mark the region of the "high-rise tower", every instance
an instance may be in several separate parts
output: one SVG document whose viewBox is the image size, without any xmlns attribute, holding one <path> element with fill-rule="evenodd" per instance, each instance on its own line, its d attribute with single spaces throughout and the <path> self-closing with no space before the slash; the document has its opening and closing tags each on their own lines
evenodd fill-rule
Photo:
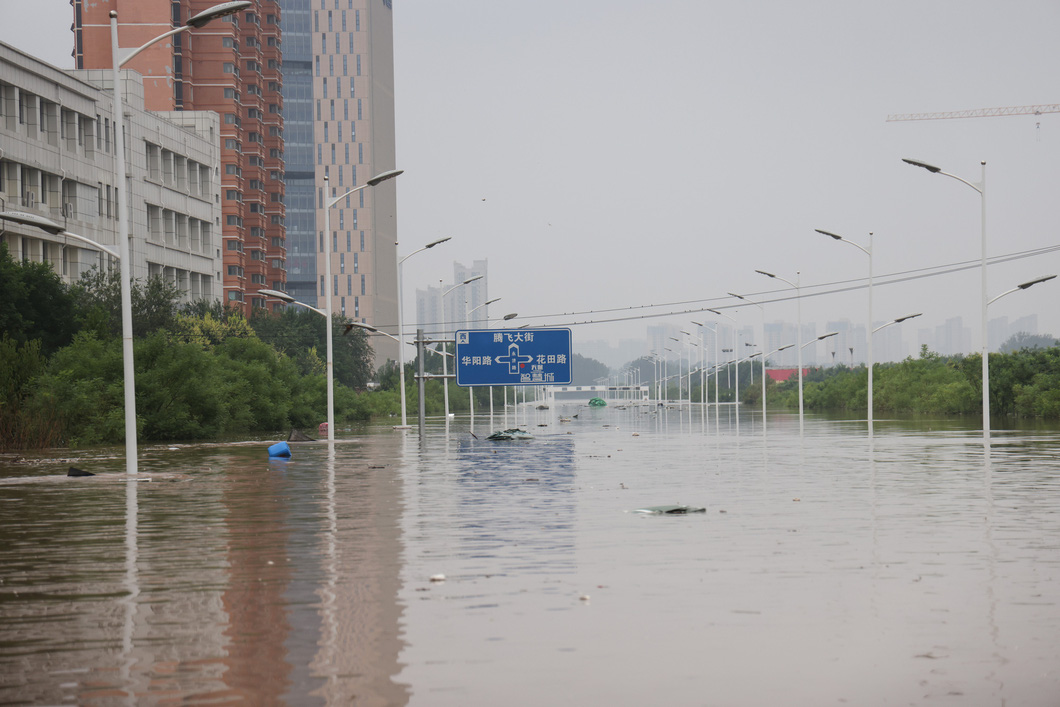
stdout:
<svg viewBox="0 0 1060 707">
<path fill-rule="evenodd" d="M 323 308 L 326 295 L 332 297 L 332 311 L 397 334 L 396 236 L 396 182 L 386 182 L 339 201 L 330 214 L 331 234 L 324 234 L 324 208 L 326 201 L 364 183 L 373 176 L 395 167 L 393 35 L 391 0 L 280 0 L 284 15 L 284 101 L 287 108 L 287 163 L 289 292 L 302 302 Z M 377 361 L 397 357 L 396 344 L 386 337 L 374 337 Z M 331 257 L 332 282 L 324 283 L 324 257 Z M 324 193 L 324 175 L 329 178 L 329 194 Z"/>
<path fill-rule="evenodd" d="M 255 0 L 251 9 L 157 43 L 124 66 L 143 74 L 145 108 L 155 111 L 209 110 L 220 114 L 221 181 L 221 252 L 223 259 L 223 300 L 230 305 L 241 305 L 248 313 L 253 306 L 265 307 L 268 300 L 255 294 L 262 288 L 286 289 L 286 253 L 281 15 L 278 0 Z M 74 8 L 75 58 L 78 69 L 100 69 L 112 67 L 109 13 L 118 11 L 120 50 L 128 51 L 187 21 L 190 17 L 217 4 L 214 0 L 71 0 Z"/>
</svg>

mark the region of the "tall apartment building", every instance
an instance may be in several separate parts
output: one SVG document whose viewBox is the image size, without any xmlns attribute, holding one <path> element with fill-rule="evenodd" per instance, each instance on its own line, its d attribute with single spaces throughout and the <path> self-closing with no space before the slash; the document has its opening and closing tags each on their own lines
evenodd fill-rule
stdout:
<svg viewBox="0 0 1060 707">
<path fill-rule="evenodd" d="M 221 158 L 220 173 L 214 176 L 220 184 L 224 300 L 231 305 L 242 306 L 249 315 L 251 307 L 281 306 L 255 294 L 262 288 L 287 289 L 284 170 L 284 140 L 281 15 L 278 0 L 255 0 L 254 8 L 159 42 L 132 59 L 125 67 L 142 73 L 145 107 L 154 111 L 215 111 L 221 118 L 219 141 Z M 129 52 L 217 3 L 213 0 L 71 0 L 74 9 L 75 59 L 78 69 L 106 69 L 112 66 L 109 12 L 118 11 L 120 52 Z"/>
<path fill-rule="evenodd" d="M 396 186 L 393 180 L 341 200 L 330 210 L 331 233 L 324 234 L 325 203 L 381 173 L 395 168 L 393 36 L 391 0 L 280 0 L 284 15 L 284 93 L 287 135 L 288 292 L 304 303 L 324 308 L 326 297 L 331 297 L 332 311 L 396 334 L 398 317 L 396 271 Z M 377 362 L 398 356 L 395 342 L 385 337 L 373 338 Z M 331 259 L 332 282 L 325 284 L 325 257 Z M 324 193 L 324 176 L 329 180 L 328 193 Z"/>
<path fill-rule="evenodd" d="M 488 260 L 475 260 L 470 267 L 454 262 L 454 275 L 452 283 L 439 285 L 417 290 L 416 295 L 417 326 L 422 327 L 428 336 L 441 337 L 444 330 L 450 336 L 456 331 L 462 329 L 486 329 L 489 323 L 488 290 Z M 454 288 L 456 284 L 477 276 L 483 276 L 479 280 Z"/>
<path fill-rule="evenodd" d="M 112 112 L 112 74 L 108 71 L 63 71 L 0 42 L 0 210 L 24 212 L 56 221 L 68 231 L 117 250 L 118 218 L 115 166 L 116 135 Z M 132 275 L 139 279 L 159 274 L 178 287 L 185 301 L 220 297 L 219 189 L 216 174 L 220 160 L 218 116 L 212 112 L 152 113 L 144 110 L 143 87 L 136 72 L 123 72 L 121 83 L 124 101 L 130 231 L 135 235 L 130 250 Z M 69 284 L 92 267 L 118 267 L 115 259 L 76 240 L 5 220 L 0 223 L 1 236 L 15 259 L 48 263 Z"/>
</svg>

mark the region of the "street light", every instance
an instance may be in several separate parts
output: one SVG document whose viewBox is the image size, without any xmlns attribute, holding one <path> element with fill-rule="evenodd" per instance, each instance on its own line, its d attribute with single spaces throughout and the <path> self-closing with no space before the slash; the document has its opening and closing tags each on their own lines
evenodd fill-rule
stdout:
<svg viewBox="0 0 1060 707">
<path fill-rule="evenodd" d="M 719 316 L 725 317 L 733 322 L 733 353 L 734 357 L 739 358 L 738 349 L 738 324 L 736 319 L 731 316 L 714 309 L 705 310 Z M 739 364 L 737 363 L 735 371 L 735 402 L 738 412 L 739 408 Z"/>
<path fill-rule="evenodd" d="M 280 300 L 288 304 L 292 304 L 303 307 L 316 313 L 322 316 L 327 316 L 325 311 L 316 307 L 311 306 L 297 300 L 292 296 L 287 293 L 278 290 L 266 289 L 259 289 L 258 294 Z"/>
<path fill-rule="evenodd" d="M 799 412 L 800 432 L 800 438 L 803 434 L 804 427 L 803 373 L 802 352 L 803 346 L 801 340 L 802 329 L 801 320 L 801 289 L 799 284 L 801 273 L 797 271 L 795 284 L 780 276 L 761 270 L 754 270 L 759 274 L 782 281 L 796 289 L 797 315 L 797 328 L 796 337 L 797 351 Z"/>
<path fill-rule="evenodd" d="M 115 258 L 119 258 L 119 252 L 111 246 L 104 245 L 86 237 L 65 230 L 63 226 L 47 218 L 33 214 L 15 211 L 0 212 L 0 219 L 14 222 L 23 225 L 36 227 L 52 235 L 59 235 L 79 241 L 95 249 L 105 252 Z"/>
<path fill-rule="evenodd" d="M 869 341 L 870 360 L 871 362 L 872 340 L 872 336 L 877 332 L 887 327 L 901 323 L 907 320 L 922 316 L 922 313 L 915 313 L 899 317 L 871 330 L 868 337 Z M 868 381 L 868 401 L 869 405 L 868 422 L 868 433 L 870 440 L 873 435 L 873 412 L 872 408 L 873 392 L 873 383 L 872 370 L 870 366 Z"/>
<path fill-rule="evenodd" d="M 712 327 L 700 322 L 692 321 L 692 323 L 702 328 L 711 330 L 714 335 L 715 345 L 715 354 L 714 358 L 715 366 L 719 363 L 719 351 L 718 330 L 716 325 Z M 719 402 L 718 393 L 717 374 L 715 374 L 715 409 L 717 412 L 718 400 Z M 701 372 L 701 387 L 704 387 L 702 398 L 704 404 L 709 404 L 706 395 L 706 391 L 702 377 L 702 370 Z"/>
<path fill-rule="evenodd" d="M 328 441 L 333 442 L 334 399 L 333 388 L 333 378 L 331 374 L 333 370 L 333 352 L 331 344 L 331 319 L 327 311 L 309 305 L 299 301 L 287 293 L 278 290 L 268 289 L 261 289 L 256 292 L 263 296 L 278 299 L 288 304 L 300 306 L 316 313 L 325 318 L 327 333 L 326 367 L 327 373 L 327 409 L 328 431 Z"/>
<path fill-rule="evenodd" d="M 444 351 L 446 344 L 445 338 L 447 334 L 446 328 L 445 305 L 445 297 L 454 290 L 460 287 L 483 278 L 483 275 L 476 275 L 457 284 L 444 291 L 440 298 L 442 319 L 442 346 Z M 448 376 L 446 359 L 443 355 L 443 392 L 445 411 L 445 418 L 447 422 L 449 418 Z"/>
<path fill-rule="evenodd" d="M 873 417 L 874 413 L 873 398 L 874 387 L 873 382 L 874 368 L 873 345 L 873 339 L 871 335 L 873 324 L 873 233 L 869 231 L 869 244 L 867 248 L 833 233 L 819 229 L 815 229 L 816 232 L 852 246 L 860 250 L 868 256 L 869 266 L 868 295 L 868 322 L 867 327 L 870 332 L 867 343 L 868 394 L 867 399 L 869 437 L 872 436 Z"/>
<path fill-rule="evenodd" d="M 489 300 L 473 308 L 465 314 L 465 319 L 469 327 L 471 320 L 470 315 L 479 309 L 487 306 L 500 300 L 502 298 L 498 297 Z M 471 418 L 471 429 L 473 433 L 474 409 L 473 394 L 474 386 L 469 386 L 469 410 Z M 490 400 L 492 406 L 492 385 L 489 390 Z M 466 297 L 465 299 L 465 309 L 466 307 Z M 488 327 L 488 318 L 487 325 Z"/>
<path fill-rule="evenodd" d="M 763 429 L 765 432 L 766 420 L 766 405 L 765 401 L 766 373 L 766 356 L 763 355 L 761 361 L 762 397 Z M 763 305 L 739 294 L 728 292 L 729 295 L 759 307 L 762 318 L 762 338 L 763 344 L 761 348 L 764 352 L 764 344 L 766 336 L 765 331 L 765 313 Z M 752 368 L 752 386 L 753 384 L 753 366 Z"/>
<path fill-rule="evenodd" d="M 982 395 L 983 403 L 983 434 L 984 444 L 989 444 L 990 431 L 989 426 L 989 393 L 988 388 L 985 384 L 988 378 L 987 327 L 987 279 L 986 262 L 987 240 L 986 217 L 986 162 L 981 160 L 981 182 L 973 183 L 955 175 L 942 171 L 939 167 L 913 159 L 901 158 L 904 163 L 925 169 L 934 174 L 940 174 L 954 179 L 968 186 L 980 194 L 981 206 L 981 343 L 983 390 Z"/>
<path fill-rule="evenodd" d="M 990 439 L 990 418 L 989 395 L 989 367 L 986 361 L 987 354 L 984 346 L 983 387 L 985 392 L 983 397 L 984 401 L 983 413 L 984 435 L 984 443 L 989 445 Z M 1048 275 L 1025 282 L 990 299 L 985 303 L 988 305 L 1007 295 L 1018 291 L 1025 290 L 1034 285 L 1051 280 L 1057 277 L 1056 275 Z"/>
<path fill-rule="evenodd" d="M 124 397 L 126 451 L 126 470 L 129 475 L 138 474 L 138 462 L 131 294 L 132 265 L 130 257 L 127 184 L 127 170 L 125 154 L 124 115 L 120 76 L 121 67 L 148 47 L 164 39 L 191 29 L 200 28 L 215 19 L 236 13 L 253 5 L 249 0 L 239 0 L 216 5 L 190 18 L 187 24 L 168 31 L 150 40 L 119 60 L 118 55 L 118 14 L 115 9 L 109 12 L 111 30 L 113 121 L 116 138 L 115 155 L 116 190 L 118 214 L 118 255 L 120 270 L 121 315 L 122 319 Z"/>
<path fill-rule="evenodd" d="M 408 429 L 406 409 L 405 374 L 404 366 L 405 362 L 403 345 L 404 341 L 403 324 L 403 266 L 404 261 L 418 253 L 441 244 L 451 239 L 451 237 L 446 237 L 429 243 L 399 260 L 397 264 L 398 310 L 399 371 L 401 412 L 401 424 L 400 429 Z"/>
<path fill-rule="evenodd" d="M 371 178 L 364 184 L 349 190 L 340 195 L 328 200 L 327 195 L 329 191 L 329 176 L 325 173 L 324 180 L 325 202 L 324 206 L 325 256 L 325 314 L 327 318 L 326 337 L 328 396 L 328 443 L 334 442 L 334 426 L 333 369 L 332 360 L 333 348 L 332 305 L 334 285 L 332 278 L 331 258 L 332 254 L 332 237 L 330 225 L 330 210 L 342 199 L 354 193 L 396 177 L 404 172 L 396 169 L 383 172 Z"/>
</svg>

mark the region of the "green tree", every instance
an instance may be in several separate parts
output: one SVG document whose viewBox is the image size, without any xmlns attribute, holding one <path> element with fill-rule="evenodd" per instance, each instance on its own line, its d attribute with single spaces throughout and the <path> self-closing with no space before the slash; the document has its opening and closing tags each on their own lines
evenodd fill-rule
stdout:
<svg viewBox="0 0 1060 707">
<path fill-rule="evenodd" d="M 1024 332 L 1017 332 L 1004 342 L 1000 347 L 999 351 L 1003 353 L 1009 353 L 1018 351 L 1022 349 L 1047 348 L 1057 346 L 1058 342 L 1056 338 L 1050 335 L 1037 335 Z"/>
<path fill-rule="evenodd" d="M 32 381 L 45 370 L 46 362 L 41 352 L 41 340 L 36 338 L 21 344 L 4 332 L 0 340 L 0 451 L 11 449 L 41 448 L 57 445 L 62 429 L 49 410 L 34 410 L 25 405 L 30 396 Z"/>
<path fill-rule="evenodd" d="M 122 337 L 121 300 L 121 279 L 119 270 L 102 271 L 94 268 L 82 275 L 78 282 L 70 290 L 77 304 L 76 315 L 81 327 L 91 331 L 100 337 Z M 131 282 L 131 311 L 134 336 L 142 337 L 162 329 L 171 329 L 174 325 L 181 291 L 174 284 L 157 275 L 144 280 Z"/>
<path fill-rule="evenodd" d="M 20 345 L 36 339 L 40 341 L 42 355 L 47 356 L 71 342 L 77 329 L 74 298 L 49 263 L 16 262 L 11 258 L 6 243 L 0 242 L 0 330 Z"/>
<path fill-rule="evenodd" d="M 319 314 L 299 307 L 291 306 L 278 313 L 273 313 L 266 310 L 255 310 L 250 320 L 251 327 L 261 339 L 295 360 L 304 375 L 314 371 L 326 352 L 326 335 L 325 322 Z M 354 390 L 365 390 L 371 377 L 373 353 L 364 330 L 349 325 L 351 320 L 335 313 L 332 318 L 334 378 Z"/>
<path fill-rule="evenodd" d="M 573 354 L 571 363 L 572 373 L 572 385 L 577 385 L 581 386 L 592 385 L 598 380 L 608 378 L 610 372 L 607 366 L 601 362 L 594 359 L 577 354 Z"/>
</svg>

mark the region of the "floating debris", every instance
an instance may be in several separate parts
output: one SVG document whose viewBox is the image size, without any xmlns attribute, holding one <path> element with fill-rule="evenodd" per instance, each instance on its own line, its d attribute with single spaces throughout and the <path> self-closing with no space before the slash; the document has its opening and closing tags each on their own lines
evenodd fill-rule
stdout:
<svg viewBox="0 0 1060 707">
<path fill-rule="evenodd" d="M 297 442 L 316 441 L 315 439 L 310 437 L 299 430 L 292 428 L 289 436 L 287 442 Z"/>
<path fill-rule="evenodd" d="M 707 508 L 699 507 L 694 507 L 683 505 L 662 505 L 642 508 L 632 511 L 636 513 L 659 515 L 664 514 L 676 514 L 705 513 Z"/>
<path fill-rule="evenodd" d="M 533 435 L 526 431 L 518 428 L 511 428 L 503 431 L 496 432 L 488 436 L 486 439 L 492 441 L 502 441 L 525 440 L 533 439 Z"/>
<path fill-rule="evenodd" d="M 92 472 L 86 471 L 72 466 L 68 470 L 67 477 L 89 477 L 96 475 Z"/>
<path fill-rule="evenodd" d="M 602 407 L 607 405 L 607 402 L 602 399 L 598 397 L 593 397 L 595 398 L 591 398 L 588 404 L 592 407 Z"/>
<path fill-rule="evenodd" d="M 283 457 L 287 458 L 291 457 L 291 452 L 287 442 L 282 441 L 272 445 L 268 449 L 268 453 L 269 457 Z"/>
<path fill-rule="evenodd" d="M 445 574 L 437 574 L 430 576 L 429 580 L 434 583 L 443 582 L 447 579 Z"/>
</svg>

